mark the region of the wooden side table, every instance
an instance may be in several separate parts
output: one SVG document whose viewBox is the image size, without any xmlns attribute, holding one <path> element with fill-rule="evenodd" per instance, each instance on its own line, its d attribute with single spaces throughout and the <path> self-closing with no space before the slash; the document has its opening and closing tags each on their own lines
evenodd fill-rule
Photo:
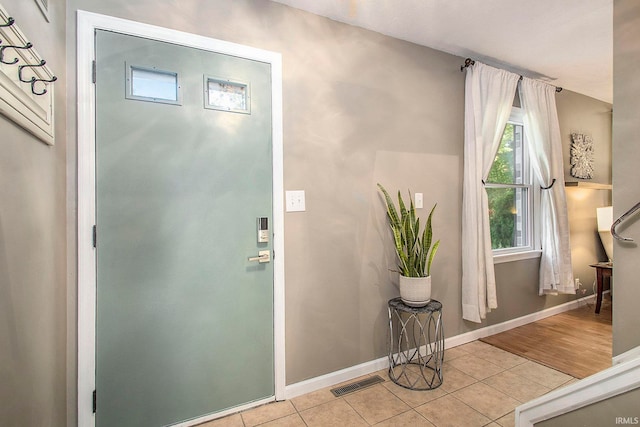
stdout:
<svg viewBox="0 0 640 427">
<path fill-rule="evenodd" d="M 388 306 L 390 335 L 389 350 L 389 377 L 395 383 L 405 388 L 413 390 L 430 390 L 439 387 L 443 382 L 442 369 L 444 354 L 444 336 L 442 322 L 442 303 L 432 299 L 425 307 L 409 307 L 398 297 L 389 301 Z"/>
<path fill-rule="evenodd" d="M 599 314 L 601 308 L 603 291 L 604 285 L 604 279 L 609 277 L 609 284 L 611 288 L 611 279 L 613 272 L 613 263 L 607 262 L 600 262 L 595 264 L 591 264 L 590 267 L 596 268 L 597 285 L 595 314 Z"/>
</svg>

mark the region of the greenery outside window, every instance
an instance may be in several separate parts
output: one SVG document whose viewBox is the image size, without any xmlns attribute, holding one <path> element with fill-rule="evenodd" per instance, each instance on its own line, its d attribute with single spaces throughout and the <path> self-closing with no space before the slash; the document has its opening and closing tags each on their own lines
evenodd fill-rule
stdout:
<svg viewBox="0 0 640 427">
<path fill-rule="evenodd" d="M 536 238 L 534 234 L 534 222 L 538 198 L 534 191 L 534 179 L 529 160 L 528 149 L 524 133 L 521 108 L 514 107 L 504 131 L 503 136 L 491 169 L 485 184 L 485 188 L 488 193 L 490 229 L 494 257 L 502 255 L 531 252 L 538 247 Z"/>
</svg>

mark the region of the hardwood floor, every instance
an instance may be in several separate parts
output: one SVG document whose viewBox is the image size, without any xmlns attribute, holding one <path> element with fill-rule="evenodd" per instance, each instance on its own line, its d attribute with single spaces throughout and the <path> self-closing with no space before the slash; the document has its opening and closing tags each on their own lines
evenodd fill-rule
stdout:
<svg viewBox="0 0 640 427">
<path fill-rule="evenodd" d="M 612 323 L 611 300 L 606 296 L 604 300 L 600 314 L 594 314 L 594 304 L 586 304 L 576 309 L 550 317 L 501 333 L 481 339 L 481 341 L 555 369 L 572 376 L 581 379 L 601 371 L 611 366 L 612 356 Z"/>
</svg>

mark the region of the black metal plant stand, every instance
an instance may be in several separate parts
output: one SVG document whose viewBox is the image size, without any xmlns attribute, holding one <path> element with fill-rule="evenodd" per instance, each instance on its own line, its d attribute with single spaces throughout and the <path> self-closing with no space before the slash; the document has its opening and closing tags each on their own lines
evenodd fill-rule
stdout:
<svg viewBox="0 0 640 427">
<path fill-rule="evenodd" d="M 438 301 L 432 300 L 424 307 L 413 307 L 405 305 L 399 297 L 389 300 L 388 305 L 390 339 L 389 344 L 389 377 L 395 383 L 410 390 L 430 390 L 439 387 L 443 382 L 442 369 L 444 354 L 444 337 L 442 321 L 442 304 Z"/>
</svg>

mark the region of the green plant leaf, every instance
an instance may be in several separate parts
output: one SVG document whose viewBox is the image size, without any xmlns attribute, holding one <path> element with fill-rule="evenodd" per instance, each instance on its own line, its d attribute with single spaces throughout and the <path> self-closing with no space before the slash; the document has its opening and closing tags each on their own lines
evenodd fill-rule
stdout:
<svg viewBox="0 0 640 427">
<path fill-rule="evenodd" d="M 407 214 L 406 206 L 405 205 L 401 195 L 400 191 L 398 191 L 398 200 L 400 212 L 401 217 L 404 218 Z"/>
<path fill-rule="evenodd" d="M 381 184 L 377 184 L 380 189 L 383 193 L 385 198 L 387 209 L 387 213 L 392 226 L 393 227 L 398 228 L 400 224 L 400 220 L 398 214 L 392 201 L 388 193 Z"/>
<path fill-rule="evenodd" d="M 384 196 L 387 209 L 387 215 L 393 235 L 395 248 L 398 260 L 398 269 L 401 274 L 408 277 L 422 277 L 430 275 L 431 265 L 439 246 L 440 240 L 431 248 L 432 236 L 432 217 L 436 206 L 435 204 L 431 210 L 424 228 L 421 233 L 420 219 L 416 214 L 410 190 L 408 191 L 409 199 L 408 209 L 399 190 L 398 194 L 398 210 L 394 205 L 393 201 L 384 187 L 378 183 L 378 187 Z"/>
<path fill-rule="evenodd" d="M 427 265 L 427 276 L 430 276 L 431 265 L 440 244 L 440 240 L 436 241 L 436 242 L 431 250 L 429 258 Z"/>
</svg>

